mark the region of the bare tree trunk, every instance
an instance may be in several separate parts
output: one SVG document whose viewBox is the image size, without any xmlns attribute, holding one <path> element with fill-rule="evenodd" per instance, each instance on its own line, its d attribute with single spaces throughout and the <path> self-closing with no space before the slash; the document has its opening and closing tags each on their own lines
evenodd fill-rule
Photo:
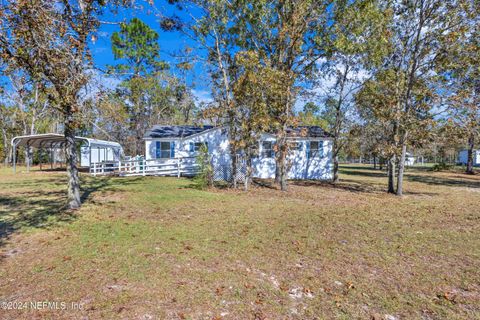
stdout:
<svg viewBox="0 0 480 320">
<path fill-rule="evenodd" d="M 378 169 L 377 168 L 377 159 L 375 155 L 373 155 L 373 158 L 374 170 Z"/>
<path fill-rule="evenodd" d="M 4 161 L 4 165 L 7 166 L 8 166 L 10 150 L 9 149 L 9 145 L 7 135 L 5 128 L 2 128 L 2 132 L 4 148 L 4 157 L 5 155 Z"/>
<path fill-rule="evenodd" d="M 248 191 L 251 180 L 252 172 L 252 159 L 251 154 L 247 154 L 246 165 L 246 175 L 244 185 L 244 190 L 247 191 Z"/>
<path fill-rule="evenodd" d="M 30 148 L 27 142 L 27 146 L 25 146 L 23 151 L 24 155 L 24 162 L 25 166 L 29 167 L 30 163 L 30 156 L 29 158 L 30 153 L 29 152 Z M 25 118 L 23 119 L 22 120 L 22 127 L 23 135 L 28 135 L 27 122 Z"/>
<path fill-rule="evenodd" d="M 143 138 L 144 132 L 141 124 L 143 120 L 141 116 L 137 116 L 136 118 L 135 129 L 135 151 L 136 155 L 145 155 L 143 151 L 144 147 L 145 142 L 144 144 Z"/>
<path fill-rule="evenodd" d="M 467 162 L 466 173 L 469 174 L 474 174 L 474 155 L 473 157 L 475 141 L 473 133 L 472 135 L 471 133 L 468 139 L 468 149 Z"/>
<path fill-rule="evenodd" d="M 277 134 L 276 150 L 275 155 L 275 165 L 276 163 L 275 172 L 275 184 L 279 184 L 282 191 L 287 191 L 287 187 L 286 152 L 286 139 L 284 136 L 286 133 L 286 123 L 281 132 Z"/>
<path fill-rule="evenodd" d="M 338 172 L 339 168 L 338 156 L 340 149 L 339 142 L 338 140 L 340 135 L 341 119 L 340 120 L 341 114 L 341 98 L 337 106 L 334 132 L 333 145 L 333 177 L 332 181 L 334 184 L 339 182 L 339 176 Z"/>
<path fill-rule="evenodd" d="M 395 183 L 394 179 L 395 173 L 395 156 L 393 156 L 389 158 L 387 162 L 388 178 L 388 193 L 395 193 Z"/>
<path fill-rule="evenodd" d="M 142 136 L 139 134 L 137 134 L 136 141 L 136 154 L 139 155 L 144 155 L 143 149 L 144 143 Z"/>
<path fill-rule="evenodd" d="M 333 156 L 333 160 L 334 164 L 333 169 L 333 183 L 339 183 L 339 176 L 338 172 L 339 168 L 338 157 L 341 147 L 339 143 L 340 136 L 343 122 L 342 105 L 343 106 L 345 85 L 349 71 L 350 70 L 348 61 L 346 61 L 344 69 L 341 75 L 340 81 L 338 82 L 340 86 L 339 96 L 335 108 L 335 121 L 334 125 Z"/>
<path fill-rule="evenodd" d="M 418 53 L 420 49 L 421 45 L 421 33 L 425 22 L 424 9 L 424 1 L 420 0 L 419 21 L 415 31 L 416 35 L 415 34 L 413 53 L 412 51 L 413 60 L 409 72 L 407 82 L 407 90 L 404 97 L 404 106 L 405 104 L 404 112 L 407 116 L 409 114 L 411 107 L 411 97 L 416 76 L 415 77 L 415 72 L 417 69 L 417 65 L 419 62 L 418 57 Z M 403 129 L 401 139 L 401 148 L 402 146 L 401 156 L 399 160 L 399 167 L 397 181 L 397 187 L 396 196 L 403 196 L 403 180 L 404 174 L 407 145 L 408 131 Z"/>
<path fill-rule="evenodd" d="M 65 147 L 66 164 L 68 180 L 68 204 L 69 208 L 74 210 L 79 208 L 81 206 L 80 191 L 80 182 L 77 165 L 77 154 L 75 138 L 73 113 L 70 108 L 71 107 L 66 107 L 65 123 L 64 128 L 64 133 L 66 142 Z"/>
<path fill-rule="evenodd" d="M 287 180 L 288 176 L 287 163 L 286 159 L 288 150 L 286 133 L 287 135 L 287 125 L 285 122 L 283 125 L 281 137 L 279 140 L 280 142 L 279 148 L 280 155 L 279 153 L 280 159 L 280 186 L 282 191 L 287 191 Z"/>
<path fill-rule="evenodd" d="M 281 171 L 281 175 L 280 186 L 282 191 L 287 191 L 288 187 L 287 184 L 288 174 L 286 166 L 286 160 L 284 155 L 283 157 Z"/>
<path fill-rule="evenodd" d="M 30 168 L 33 164 L 33 150 L 29 145 L 26 149 L 26 162 L 28 158 L 28 161 Z M 34 135 L 35 133 L 35 127 L 36 117 L 35 108 L 32 113 L 32 117 L 31 122 L 29 133 L 30 135 Z M 26 120 L 25 122 L 25 126 L 27 124 Z"/>
<path fill-rule="evenodd" d="M 275 184 L 280 184 L 281 178 L 281 166 L 280 155 L 279 153 L 275 155 L 275 161 L 276 165 L 275 170 Z"/>
<path fill-rule="evenodd" d="M 13 165 L 13 148 L 10 147 L 9 152 L 9 154 L 7 160 L 8 161 L 7 164 L 7 166 L 9 162 L 12 162 Z"/>
<path fill-rule="evenodd" d="M 333 179 L 332 181 L 334 184 L 339 182 L 339 176 L 338 172 L 339 170 L 339 166 L 338 155 L 334 155 L 333 160 Z"/>
<path fill-rule="evenodd" d="M 230 96 L 230 79 L 227 71 L 228 65 L 225 65 L 223 58 L 224 56 L 221 49 L 221 44 L 224 43 L 215 29 L 213 29 L 214 33 L 215 41 L 215 47 L 217 63 L 222 75 L 223 89 L 223 100 L 228 111 L 229 140 L 230 138 L 232 140 L 236 138 L 235 119 L 235 112 L 232 108 Z M 238 166 L 237 159 L 237 148 L 235 144 L 230 142 L 229 146 L 229 150 L 231 158 L 232 166 L 232 187 L 235 188 L 237 187 L 237 182 L 236 175 Z"/>
<path fill-rule="evenodd" d="M 283 124 L 281 131 L 277 133 L 276 138 L 277 138 L 276 142 L 275 163 L 276 164 L 275 171 L 275 183 L 280 185 L 282 191 L 287 191 L 287 181 L 285 173 L 286 169 L 286 150 L 287 146 L 286 145 L 287 141 L 286 140 L 287 124 Z"/>
<path fill-rule="evenodd" d="M 238 163 L 236 146 L 232 143 L 229 144 L 230 147 L 229 148 L 231 160 L 231 166 L 232 170 L 231 175 L 232 182 L 231 183 L 232 186 L 235 190 L 237 187 L 237 177 Z"/>
<path fill-rule="evenodd" d="M 280 134 L 277 134 L 277 140 L 278 146 L 280 161 L 280 186 L 282 191 L 287 191 L 287 182 L 288 176 L 287 159 L 286 159 L 288 152 L 287 135 L 288 125 L 290 120 L 291 114 L 291 109 L 293 104 L 292 97 L 292 88 L 288 86 L 287 94 L 285 102 L 284 116 Z"/>
<path fill-rule="evenodd" d="M 406 133 L 403 138 L 401 156 L 399 160 L 398 174 L 397 181 L 397 186 L 396 195 L 398 196 L 402 196 L 403 194 L 403 183 L 405 164 L 406 155 L 407 147 L 405 139 L 406 141 Z"/>
</svg>

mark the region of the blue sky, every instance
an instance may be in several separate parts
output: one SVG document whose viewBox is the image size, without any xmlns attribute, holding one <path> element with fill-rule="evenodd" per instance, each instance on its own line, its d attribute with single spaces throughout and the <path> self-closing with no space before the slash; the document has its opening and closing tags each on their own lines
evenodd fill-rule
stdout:
<svg viewBox="0 0 480 320">
<path fill-rule="evenodd" d="M 102 18 L 102 20 L 108 23 L 103 23 L 98 31 L 96 41 L 91 46 L 94 62 L 98 69 L 105 70 L 108 65 L 113 65 L 117 63 L 114 59 L 111 49 L 111 43 L 110 38 L 112 33 L 119 30 L 120 25 L 111 23 L 127 22 L 136 17 L 142 20 L 159 34 L 159 41 L 161 58 L 172 66 L 172 72 L 176 75 L 175 64 L 179 61 L 177 53 L 187 46 L 192 48 L 196 48 L 196 42 L 178 32 L 164 32 L 160 27 L 160 14 L 167 16 L 174 14 L 178 15 L 181 19 L 188 19 L 188 13 L 183 11 L 178 10 L 175 6 L 170 5 L 164 0 L 159 0 L 154 2 L 154 7 L 150 6 L 147 1 L 137 1 L 137 8 L 131 9 L 123 9 L 116 13 L 106 12 Z M 205 67 L 202 63 L 195 63 L 194 68 L 187 78 L 188 83 L 192 85 L 194 94 L 202 101 L 210 99 L 209 79 Z M 192 52 L 195 56 L 205 54 L 201 51 L 196 49 Z"/>
<path fill-rule="evenodd" d="M 91 46 L 94 59 L 95 65 L 102 70 L 106 70 L 107 66 L 117 63 L 114 59 L 111 49 L 111 43 L 110 38 L 112 34 L 120 29 L 120 25 L 111 23 L 127 22 L 136 17 L 140 19 L 159 34 L 160 55 L 162 59 L 170 64 L 172 68 L 171 72 L 177 75 L 174 65 L 180 61 L 176 55 L 180 50 L 186 47 L 193 48 L 192 55 L 203 58 L 206 52 L 199 49 L 195 41 L 184 35 L 180 32 L 164 32 L 160 27 L 160 15 L 169 16 L 175 14 L 183 20 L 190 20 L 189 14 L 198 14 L 193 7 L 188 12 L 180 10 L 173 5 L 168 4 L 167 0 L 160 0 L 154 1 L 154 7 L 150 6 L 147 0 L 136 0 L 140 7 L 133 9 L 123 9 L 116 13 L 106 13 L 101 19 L 109 23 L 102 24 L 97 34 L 98 38 Z M 187 82 L 192 88 L 192 92 L 196 97 L 198 102 L 206 102 L 211 101 L 210 79 L 205 64 L 200 61 L 195 63 L 193 69 L 187 77 Z M 119 81 L 106 77 L 108 79 L 102 79 L 104 85 L 110 87 L 115 86 Z M 296 106 L 297 111 L 301 110 L 305 101 L 298 99 Z"/>
</svg>

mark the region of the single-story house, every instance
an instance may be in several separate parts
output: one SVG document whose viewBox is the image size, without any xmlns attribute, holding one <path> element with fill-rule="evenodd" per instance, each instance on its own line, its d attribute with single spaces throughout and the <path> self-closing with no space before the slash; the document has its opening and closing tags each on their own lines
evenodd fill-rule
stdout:
<svg viewBox="0 0 480 320">
<path fill-rule="evenodd" d="M 459 152 L 458 162 L 461 164 L 466 165 L 468 161 L 468 150 L 463 150 Z M 480 150 L 473 150 L 473 165 L 476 166 L 480 166 Z"/>
<path fill-rule="evenodd" d="M 202 145 L 205 144 L 211 157 L 213 166 L 216 172 L 227 172 L 231 165 L 231 160 L 229 150 L 229 140 L 227 130 L 221 127 L 205 126 L 170 126 L 156 125 L 148 130 L 144 136 L 146 151 L 146 159 L 148 163 L 166 164 L 171 163 L 173 168 L 174 164 L 180 159 L 185 162 L 195 163 L 195 159 Z M 301 126 L 288 129 L 288 138 L 293 145 L 287 158 L 289 169 L 288 178 L 293 179 L 305 179 L 328 180 L 332 179 L 333 173 L 332 150 L 332 136 L 317 126 Z M 259 154 L 253 161 L 253 176 L 259 178 L 274 178 L 276 169 L 274 148 L 276 140 L 275 134 L 263 133 L 259 140 Z"/>
<path fill-rule="evenodd" d="M 406 154 L 405 163 L 406 166 L 413 166 L 415 163 L 415 158 L 412 153 L 407 152 Z"/>
</svg>

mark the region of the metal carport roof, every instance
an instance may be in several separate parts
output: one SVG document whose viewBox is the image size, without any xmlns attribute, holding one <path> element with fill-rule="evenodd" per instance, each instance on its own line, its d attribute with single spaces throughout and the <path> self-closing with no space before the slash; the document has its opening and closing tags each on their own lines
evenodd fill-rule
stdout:
<svg viewBox="0 0 480 320">
<path fill-rule="evenodd" d="M 46 148 L 56 149 L 63 148 L 66 142 L 64 134 L 48 133 L 44 134 L 40 134 L 20 136 L 15 137 L 10 141 L 13 148 L 13 165 L 14 173 L 16 170 L 16 148 L 20 146 L 30 147 L 39 149 Z M 85 145 L 86 144 L 90 150 L 93 148 L 105 149 L 109 148 L 114 149 L 119 149 L 121 153 L 123 149 L 119 143 L 115 142 L 76 136 L 75 139 L 77 143 Z M 27 160 L 27 171 L 29 171 L 30 164 Z"/>
<path fill-rule="evenodd" d="M 46 134 L 41 134 L 21 136 L 14 137 L 11 141 L 11 145 L 15 147 L 22 146 L 29 146 L 35 148 L 62 148 L 65 144 L 65 139 L 64 135 L 52 133 L 48 133 Z M 76 142 L 86 142 L 88 146 L 93 147 L 101 147 L 122 148 L 120 144 L 116 142 L 76 136 L 75 138 Z"/>
</svg>

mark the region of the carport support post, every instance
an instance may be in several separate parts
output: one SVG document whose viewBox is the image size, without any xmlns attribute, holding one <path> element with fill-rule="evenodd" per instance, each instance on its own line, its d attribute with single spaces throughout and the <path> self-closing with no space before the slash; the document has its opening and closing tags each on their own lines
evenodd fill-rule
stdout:
<svg viewBox="0 0 480 320">
<path fill-rule="evenodd" d="M 38 149 L 39 161 L 40 171 L 42 171 L 42 167 L 43 157 L 45 149 L 43 144 L 41 142 Z"/>
<path fill-rule="evenodd" d="M 53 167 L 56 168 L 56 164 L 58 163 L 56 161 L 57 157 L 56 159 L 57 151 L 59 149 L 55 148 L 53 150 Z"/>
<path fill-rule="evenodd" d="M 13 144 L 13 172 L 16 173 L 16 144 L 17 143 Z"/>
</svg>

